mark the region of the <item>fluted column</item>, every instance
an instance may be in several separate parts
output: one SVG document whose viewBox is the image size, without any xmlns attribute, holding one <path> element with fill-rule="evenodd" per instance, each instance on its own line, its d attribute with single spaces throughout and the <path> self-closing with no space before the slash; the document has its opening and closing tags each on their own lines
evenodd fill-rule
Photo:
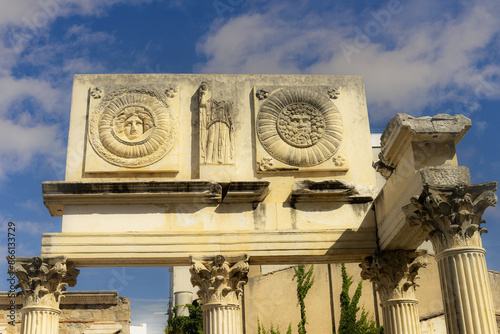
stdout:
<svg viewBox="0 0 500 334">
<path fill-rule="evenodd" d="M 192 265 L 190 269 L 191 275 L 191 284 L 200 288 L 198 295 L 202 298 L 203 324 L 203 332 L 206 334 L 242 334 L 242 319 L 240 302 L 240 298 L 242 294 L 242 287 L 248 280 L 247 276 L 249 269 L 248 260 L 248 256 L 226 257 L 219 255 L 214 257 L 191 257 Z"/>
<path fill-rule="evenodd" d="M 411 251 L 385 251 L 366 258 L 360 265 L 362 269 L 361 275 L 363 279 L 368 279 L 374 283 L 380 297 L 383 316 L 384 333 L 389 334 L 420 334 L 420 327 L 418 307 L 418 302 L 415 297 L 415 290 L 418 285 L 415 281 L 418 277 L 418 271 L 421 267 L 425 267 L 427 263 L 426 254 L 424 251 L 415 252 Z"/>
<path fill-rule="evenodd" d="M 480 226 L 483 222 L 482 215 L 487 207 L 496 205 L 497 197 L 493 192 L 497 186 L 496 182 L 482 184 L 451 187 L 438 187 L 426 186 L 422 194 L 412 199 L 412 203 L 404 208 L 409 224 L 427 230 L 435 251 L 438 265 L 446 323 L 448 334 L 497 334 L 497 329 L 495 313 L 487 271 L 485 257 L 485 251 L 482 247 L 481 234 L 488 231 Z"/>
<path fill-rule="evenodd" d="M 79 272 L 71 263 L 66 261 L 66 256 L 41 258 L 37 257 L 29 258 L 17 257 L 14 266 L 9 268 L 10 272 L 16 275 L 18 279 L 17 287 L 20 287 L 23 301 L 21 328 L 21 334 L 57 334 L 59 327 L 59 316 L 60 312 L 59 305 L 62 292 L 66 290 L 66 286 L 74 286 L 76 283 L 76 278 Z"/>
</svg>

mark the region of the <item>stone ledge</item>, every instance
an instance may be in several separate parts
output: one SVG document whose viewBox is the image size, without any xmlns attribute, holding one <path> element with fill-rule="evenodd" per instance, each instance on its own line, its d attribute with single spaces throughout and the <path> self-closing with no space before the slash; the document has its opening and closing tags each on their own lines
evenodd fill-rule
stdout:
<svg viewBox="0 0 500 334">
<path fill-rule="evenodd" d="M 69 182 L 59 181 L 57 182 L 42 182 L 42 190 L 44 203 L 52 216 L 63 216 L 64 205 L 100 205 L 121 203 L 122 204 L 198 203 L 213 204 L 243 202 L 249 203 L 262 201 L 268 193 L 269 181 L 236 181 L 225 184 L 207 181 L 81 181 Z M 226 195 L 223 190 L 227 189 Z"/>
<path fill-rule="evenodd" d="M 471 126 L 471 120 L 462 115 L 457 115 L 453 116 L 445 114 L 439 114 L 433 117 L 425 117 L 417 118 L 404 114 L 397 114 L 388 124 L 381 137 L 381 149 L 380 158 L 381 162 L 391 168 L 396 167 L 402 155 L 408 146 L 414 141 L 447 142 L 453 142 L 456 146 Z"/>
<path fill-rule="evenodd" d="M 375 228 L 363 228 L 355 229 L 338 228 L 318 230 L 291 230 L 283 231 L 271 230 L 225 231 L 209 231 L 160 233 L 142 232 L 114 233 L 87 233 L 75 232 L 42 234 L 41 256 L 50 256 L 64 254 L 79 267 L 162 266 L 187 266 L 191 264 L 189 256 L 208 255 L 221 255 L 226 256 L 248 254 L 251 264 L 286 264 L 344 262 L 360 262 L 378 249 Z"/>
<path fill-rule="evenodd" d="M 222 202 L 225 203 L 240 203 L 259 202 L 263 201 L 269 192 L 269 181 L 235 181 L 229 183 L 227 194 L 223 197 Z"/>
<path fill-rule="evenodd" d="M 376 192 L 374 187 L 360 186 L 348 181 L 342 180 L 324 180 L 320 181 L 306 180 L 295 182 L 292 187 L 291 200 L 292 205 L 298 202 L 334 202 L 357 203 L 366 203 L 374 200 Z"/>
</svg>

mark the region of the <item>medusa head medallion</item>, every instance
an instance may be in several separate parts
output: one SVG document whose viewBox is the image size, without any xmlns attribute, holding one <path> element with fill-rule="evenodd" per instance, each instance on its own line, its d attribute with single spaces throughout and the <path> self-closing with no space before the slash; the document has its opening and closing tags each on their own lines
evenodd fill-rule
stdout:
<svg viewBox="0 0 500 334">
<path fill-rule="evenodd" d="M 263 147 L 273 158 L 290 165 L 300 167 L 310 167 L 318 165 L 332 157 L 340 146 L 342 138 L 342 121 L 340 113 L 334 104 L 327 96 L 311 90 L 300 88 L 289 88 L 280 90 L 269 96 L 261 106 L 258 114 L 256 127 L 258 137 Z"/>
<path fill-rule="evenodd" d="M 92 115 L 90 125 L 90 142 L 97 153 L 104 159 L 110 163 L 118 166 L 131 168 L 147 166 L 158 161 L 170 151 L 176 137 L 176 128 L 172 113 L 166 100 L 161 94 L 153 90 L 143 89 L 120 91 L 111 94 L 103 99 Z"/>
</svg>

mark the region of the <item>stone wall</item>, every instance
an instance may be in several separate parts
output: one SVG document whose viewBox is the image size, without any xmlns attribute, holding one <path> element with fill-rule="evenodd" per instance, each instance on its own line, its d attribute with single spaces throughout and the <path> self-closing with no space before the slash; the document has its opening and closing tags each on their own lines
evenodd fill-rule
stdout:
<svg viewBox="0 0 500 334">
<path fill-rule="evenodd" d="M 270 328 L 272 324 L 280 327 L 281 332 L 285 332 L 290 322 L 295 333 L 300 314 L 296 293 L 296 280 L 293 280 L 294 272 L 293 268 L 287 268 L 261 275 L 258 266 L 252 266 L 249 276 L 249 281 L 244 287 L 244 300 L 245 334 L 252 334 L 257 332 L 257 317 L 266 329 Z M 312 333 L 331 333 L 334 325 L 337 329 L 340 316 L 341 269 L 341 264 L 319 264 L 314 267 L 315 282 L 305 299 L 308 325 L 307 330 Z M 416 280 L 420 286 L 416 291 L 416 297 L 419 302 L 419 310 L 423 334 L 440 334 L 446 331 L 437 264 L 433 255 L 429 255 L 427 267 L 419 270 L 420 279 Z M 358 306 L 363 307 L 375 318 L 378 312 L 382 326 L 382 312 L 379 306 L 378 296 L 374 296 L 371 282 L 363 281 L 362 295 Z M 500 272 L 488 271 L 495 308 L 500 329 Z M 348 263 L 346 267 L 348 275 L 353 276 L 353 283 L 350 289 L 351 298 L 360 279 L 360 266 L 355 263 Z"/>
<path fill-rule="evenodd" d="M 130 334 L 130 300 L 125 297 L 119 297 L 116 291 L 87 291 L 83 292 L 74 291 L 63 293 L 66 297 L 61 300 L 61 312 L 59 320 L 59 334 L 113 334 L 117 333 L 124 334 Z M 21 312 L 22 302 L 20 298 L 16 298 L 16 326 L 8 325 L 9 305 L 10 301 L 6 292 L 0 292 L 0 334 L 16 334 L 20 333 L 21 325 Z"/>
</svg>

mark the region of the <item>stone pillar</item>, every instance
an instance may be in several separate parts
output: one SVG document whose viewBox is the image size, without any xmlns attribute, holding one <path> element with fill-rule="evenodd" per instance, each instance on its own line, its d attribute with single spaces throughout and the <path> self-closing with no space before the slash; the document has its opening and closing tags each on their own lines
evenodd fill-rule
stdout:
<svg viewBox="0 0 500 334">
<path fill-rule="evenodd" d="M 418 302 L 415 297 L 415 289 L 419 285 L 415 283 L 419 268 L 427 266 L 426 251 L 412 252 L 414 251 L 385 251 L 366 258 L 360 265 L 362 269 L 361 275 L 363 279 L 368 279 L 375 284 L 375 288 L 378 292 L 380 297 L 383 316 L 384 333 L 389 334 L 420 334 L 420 325 L 418 307 Z"/>
<path fill-rule="evenodd" d="M 433 245 L 438 265 L 447 330 L 449 334 L 475 333 L 480 334 L 497 334 L 497 328 L 494 308 L 485 260 L 485 251 L 482 247 L 481 234 L 488 231 L 480 226 L 483 222 L 482 215 L 487 207 L 496 205 L 497 197 L 493 192 L 497 186 L 496 182 L 482 184 L 458 186 L 454 187 L 434 186 L 427 185 L 420 196 L 412 198 L 411 204 L 404 207 L 409 224 L 425 230 Z"/>
<path fill-rule="evenodd" d="M 76 283 L 76 278 L 79 272 L 70 262 L 66 262 L 65 256 L 40 258 L 38 257 L 29 258 L 17 257 L 14 266 L 9 268 L 11 273 L 15 274 L 18 279 L 18 283 L 17 287 L 20 287 L 23 301 L 21 329 L 21 334 L 57 334 L 59 327 L 59 316 L 60 312 L 59 305 L 62 292 L 66 290 L 66 286 L 74 286 Z"/>
<path fill-rule="evenodd" d="M 248 281 L 247 274 L 249 270 L 248 256 L 228 257 L 229 258 L 220 255 L 213 257 L 191 257 L 192 265 L 190 269 L 191 275 L 191 283 L 201 289 L 198 293 L 202 300 L 203 320 L 203 332 L 206 334 L 242 334 L 243 330 L 242 325 L 242 318 L 240 302 L 240 298 L 242 294 L 242 286 Z"/>
</svg>

